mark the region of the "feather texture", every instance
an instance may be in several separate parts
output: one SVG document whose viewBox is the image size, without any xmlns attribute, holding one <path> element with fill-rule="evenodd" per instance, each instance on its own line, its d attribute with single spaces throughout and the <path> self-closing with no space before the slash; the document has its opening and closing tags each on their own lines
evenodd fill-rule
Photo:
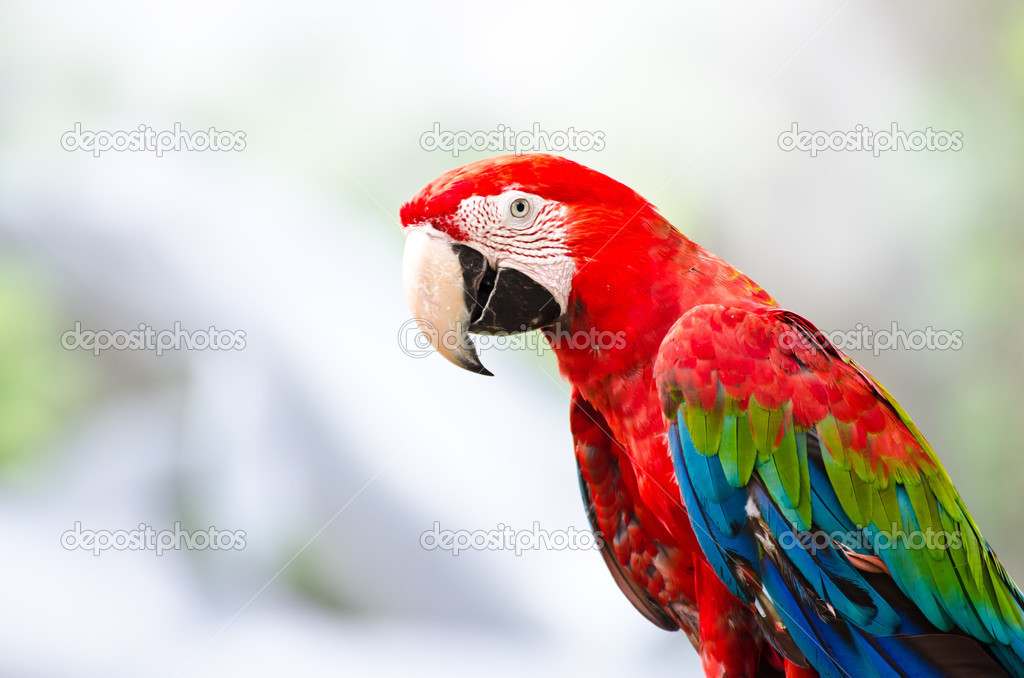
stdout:
<svg viewBox="0 0 1024 678">
<path fill-rule="evenodd" d="M 739 495 L 758 508 L 742 529 L 731 523 L 733 535 L 726 539 L 714 529 L 702 539 L 699 532 L 709 526 L 695 523 L 701 547 L 714 540 L 725 562 L 736 552 L 749 560 L 750 545 L 761 545 L 754 583 L 717 570 L 736 595 L 751 599 L 753 586 L 763 586 L 782 614 L 792 616 L 790 632 L 796 645 L 824 675 L 939 675 L 933 647 L 919 639 L 942 633 L 977 644 L 973 657 L 1016 676 L 1023 676 L 1024 600 L 973 523 L 939 461 L 904 412 L 870 376 L 828 343 L 808 321 L 776 308 L 745 310 L 705 304 L 686 313 L 665 339 L 655 368 L 676 448 L 676 469 L 691 515 L 719 507 Z M 733 446 L 710 448 L 706 434 L 691 436 L 690 425 L 704 421 L 708 401 L 737 419 L 747 416 L 758 459 L 748 479 L 740 475 Z M 883 597 L 849 557 L 851 553 L 871 557 L 884 566 L 900 594 Z M 808 642 L 824 647 L 826 656 L 844 658 L 832 667 Z M 756 376 L 745 380 L 733 372 L 738 364 Z M 792 340 L 815 336 L 813 344 Z"/>
</svg>

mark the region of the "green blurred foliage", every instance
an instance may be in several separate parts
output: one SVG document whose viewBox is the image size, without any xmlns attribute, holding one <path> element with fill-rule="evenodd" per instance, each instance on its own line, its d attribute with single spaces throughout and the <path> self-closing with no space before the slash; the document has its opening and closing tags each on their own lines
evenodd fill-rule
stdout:
<svg viewBox="0 0 1024 678">
<path fill-rule="evenodd" d="M 58 434 L 84 402 L 89 379 L 84 354 L 63 350 L 60 337 L 68 328 L 60 327 L 58 305 L 44 282 L 42 272 L 26 263 L 8 259 L 0 261 L 0 474 L 9 478 L 22 476 L 32 469 L 39 468 L 43 455 L 38 454 L 46 443 Z"/>
<path fill-rule="evenodd" d="M 1004 109 L 992 113 L 1007 118 L 999 127 L 1001 146 L 993 149 L 975 169 L 975 183 L 961 189 L 970 190 L 974 213 L 956 229 L 946 265 L 948 276 L 938 282 L 946 299 L 967 309 L 971 325 L 984 329 L 984 334 L 965 337 L 965 342 L 975 342 L 971 350 L 988 355 L 986 360 L 974 361 L 957 375 L 958 387 L 941 398 L 945 415 L 942 426 L 955 447 L 945 454 L 952 478 L 976 514 L 983 506 L 988 518 L 980 525 L 987 535 L 1004 535 L 993 543 L 1005 563 L 1024 563 L 1024 541 L 1005 537 L 1016 533 L 1024 474 L 1019 449 L 1024 433 L 1024 419 L 1019 410 L 1024 382 L 1024 321 L 1019 302 L 1024 296 L 1024 197 L 1020 184 L 1024 171 L 1024 79 L 1024 7 L 1017 3 L 1007 7 L 1007 14 L 996 29 L 997 39 L 990 44 L 995 71 L 979 75 L 980 85 L 998 91 Z"/>
</svg>

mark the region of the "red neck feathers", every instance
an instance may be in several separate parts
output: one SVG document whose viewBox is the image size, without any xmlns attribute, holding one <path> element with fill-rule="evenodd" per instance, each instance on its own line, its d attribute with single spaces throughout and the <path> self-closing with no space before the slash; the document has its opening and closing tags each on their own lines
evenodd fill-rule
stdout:
<svg viewBox="0 0 1024 678">
<path fill-rule="evenodd" d="M 726 303 L 743 309 L 776 304 L 767 293 L 732 266 L 686 238 L 641 197 L 630 191 L 632 199 L 621 203 L 575 206 L 569 214 L 569 246 L 577 262 L 566 322 L 559 329 L 563 341 L 553 344 L 562 374 L 576 385 L 618 374 L 625 374 L 651 366 L 662 340 L 674 322 L 689 309 L 704 303 Z"/>
</svg>

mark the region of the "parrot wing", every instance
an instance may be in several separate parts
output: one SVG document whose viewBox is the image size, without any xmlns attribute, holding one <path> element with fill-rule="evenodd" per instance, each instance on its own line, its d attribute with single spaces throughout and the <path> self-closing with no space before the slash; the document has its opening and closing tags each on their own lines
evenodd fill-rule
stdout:
<svg viewBox="0 0 1024 678">
<path fill-rule="evenodd" d="M 719 577 L 734 594 L 756 606 L 766 627 L 786 626 L 794 644 L 823 676 L 954 675 L 1024 675 L 1024 600 L 973 522 L 943 467 L 905 412 L 877 382 L 800 316 L 777 308 L 742 309 L 710 304 L 689 309 L 674 325 L 662 345 L 654 368 L 679 485 L 700 545 Z"/>
<path fill-rule="evenodd" d="M 658 544 L 645 540 L 640 522 L 644 517 L 634 499 L 635 482 L 631 482 L 629 465 L 618 463 L 625 451 L 614 439 L 601 415 L 578 394 L 574 392 L 570 415 L 581 492 L 593 532 L 600 540 L 602 556 L 618 586 L 634 606 L 651 622 L 663 629 L 673 631 L 679 629 L 679 625 L 659 598 L 664 598 L 663 593 L 647 575 L 657 555 Z M 694 638 L 695 628 L 688 628 L 687 632 Z"/>
</svg>

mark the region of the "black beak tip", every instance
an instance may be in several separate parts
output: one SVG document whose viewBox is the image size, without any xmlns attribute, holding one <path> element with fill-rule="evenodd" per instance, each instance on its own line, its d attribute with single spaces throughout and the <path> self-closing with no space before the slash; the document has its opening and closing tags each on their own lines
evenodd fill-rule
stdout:
<svg viewBox="0 0 1024 678">
<path fill-rule="evenodd" d="M 468 371 L 485 376 L 494 376 L 479 360 L 475 355 L 471 356 L 462 355 L 458 359 L 458 366 Z"/>
</svg>

